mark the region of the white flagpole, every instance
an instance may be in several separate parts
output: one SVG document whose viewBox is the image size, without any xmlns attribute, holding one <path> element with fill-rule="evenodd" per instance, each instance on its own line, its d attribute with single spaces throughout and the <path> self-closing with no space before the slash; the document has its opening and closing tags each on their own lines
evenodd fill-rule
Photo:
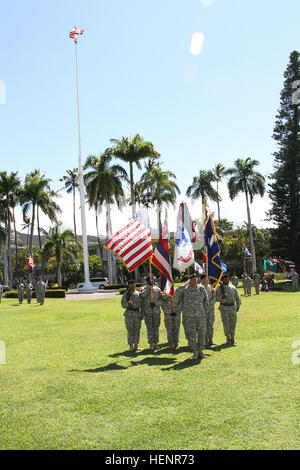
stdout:
<svg viewBox="0 0 300 470">
<path fill-rule="evenodd" d="M 79 90 L 78 79 L 78 65 L 77 48 L 77 44 L 75 41 L 75 50 L 76 72 L 77 101 L 78 123 L 78 134 L 79 154 L 78 158 L 79 174 L 79 183 L 80 197 L 81 215 L 82 237 L 83 248 L 84 268 L 84 279 L 85 277 L 84 287 L 79 291 L 83 293 L 93 292 L 97 291 L 97 288 L 94 288 L 90 281 L 89 265 L 88 258 L 88 249 L 86 227 L 85 207 L 84 192 L 84 187 L 82 167 L 81 148 L 80 120 Z"/>
</svg>

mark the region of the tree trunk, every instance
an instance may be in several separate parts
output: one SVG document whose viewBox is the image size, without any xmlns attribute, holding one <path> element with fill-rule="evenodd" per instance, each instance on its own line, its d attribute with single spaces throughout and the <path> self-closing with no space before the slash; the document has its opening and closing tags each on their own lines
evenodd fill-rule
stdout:
<svg viewBox="0 0 300 470">
<path fill-rule="evenodd" d="M 39 208 L 37 205 L 37 221 L 38 235 L 39 243 L 40 253 L 42 250 L 41 240 L 40 231 L 39 216 Z"/>
<path fill-rule="evenodd" d="M 102 250 L 101 246 L 101 242 L 99 234 L 98 221 L 98 216 L 97 207 L 95 207 L 95 214 L 96 228 L 97 236 L 99 251 L 99 255 L 100 259 L 102 262 L 103 264 Z"/>
<path fill-rule="evenodd" d="M 3 251 L 4 269 L 4 284 L 7 285 L 8 285 L 8 265 L 7 248 L 7 243 L 6 238 L 3 245 Z M 5 236 L 7 236 L 6 223 L 5 221 Z"/>
<path fill-rule="evenodd" d="M 131 162 L 129 163 L 130 167 L 130 184 L 131 200 L 132 216 L 134 216 L 136 211 L 135 202 L 134 191 L 134 187 L 133 170 L 133 163 Z"/>
<path fill-rule="evenodd" d="M 217 201 L 218 215 L 218 220 L 220 223 L 220 205 L 219 201 Z M 217 192 L 219 196 L 218 187 L 218 181 L 217 183 Z"/>
<path fill-rule="evenodd" d="M 32 216 L 31 227 L 29 243 L 29 252 L 31 257 L 33 257 L 33 233 L 34 229 L 35 213 L 35 205 L 33 202 L 32 207 Z"/>
<path fill-rule="evenodd" d="M 17 276 L 18 272 L 18 255 L 17 242 L 18 244 L 17 235 L 16 226 L 15 211 L 13 207 L 13 221 L 14 229 L 15 247 L 15 273 Z"/>
<path fill-rule="evenodd" d="M 249 236 L 250 244 L 250 250 L 252 257 L 252 276 L 257 271 L 256 262 L 255 250 L 253 236 L 251 221 L 250 209 L 248 196 L 248 192 L 246 190 L 245 192 L 247 209 L 248 223 Z"/>
<path fill-rule="evenodd" d="M 61 269 L 60 265 L 58 265 L 57 270 L 57 277 L 58 287 L 61 288 L 62 286 L 62 280 Z"/>
<path fill-rule="evenodd" d="M 116 265 L 114 257 L 112 253 L 108 250 L 107 249 L 108 263 L 108 277 L 110 284 L 115 284 L 117 280 L 116 277 Z M 112 230 L 110 212 L 110 204 L 106 202 L 106 234 L 107 240 L 109 239 L 112 234 Z"/>
<path fill-rule="evenodd" d="M 74 234 L 77 241 L 76 225 L 76 221 L 75 208 L 75 187 L 73 187 L 73 214 L 74 230 Z"/>
<path fill-rule="evenodd" d="M 11 249 L 11 219 L 10 208 L 11 207 L 7 206 L 7 249 L 8 269 L 8 276 L 9 280 L 8 284 L 11 289 L 12 287 L 12 268 Z"/>
<path fill-rule="evenodd" d="M 160 238 L 162 232 L 161 215 L 161 207 L 159 203 L 157 206 L 157 218 L 158 234 L 158 238 Z"/>
</svg>

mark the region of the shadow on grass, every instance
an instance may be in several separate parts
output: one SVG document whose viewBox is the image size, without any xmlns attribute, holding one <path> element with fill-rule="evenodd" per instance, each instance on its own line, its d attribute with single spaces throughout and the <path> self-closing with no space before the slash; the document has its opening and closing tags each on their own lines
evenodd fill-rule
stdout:
<svg viewBox="0 0 300 470">
<path fill-rule="evenodd" d="M 215 352 L 219 352 L 223 349 L 228 349 L 236 346 L 232 344 L 223 343 L 214 347 L 210 347 L 208 350 Z"/>
<path fill-rule="evenodd" d="M 83 372 L 96 373 L 103 372 L 121 370 L 125 370 L 129 368 L 127 367 L 122 366 L 115 362 L 102 367 L 98 367 L 93 369 L 85 369 L 79 370 L 75 369 L 68 371 L 71 372 Z"/>
<path fill-rule="evenodd" d="M 189 358 L 181 362 L 178 362 L 170 367 L 164 368 L 161 369 L 164 371 L 177 370 L 181 370 L 201 364 L 201 363 L 203 359 L 199 359 L 195 360 L 191 358 Z"/>
</svg>

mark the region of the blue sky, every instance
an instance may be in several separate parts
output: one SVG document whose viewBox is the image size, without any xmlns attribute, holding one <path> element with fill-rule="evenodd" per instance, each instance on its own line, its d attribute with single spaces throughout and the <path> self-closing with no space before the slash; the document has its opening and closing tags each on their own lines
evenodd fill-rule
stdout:
<svg viewBox="0 0 300 470">
<path fill-rule="evenodd" d="M 18 170 L 22 180 L 26 173 L 36 167 L 47 173 L 56 189 L 60 188 L 59 178 L 70 168 L 76 167 L 78 158 L 74 42 L 67 35 L 74 25 L 86 30 L 79 40 L 79 72 L 83 160 L 88 154 L 102 152 L 109 144 L 109 139 L 140 134 L 147 140 L 151 140 L 162 156 L 164 168 L 174 170 L 183 195 L 200 169 L 211 169 L 218 161 L 230 167 L 236 158 L 252 157 L 260 161 L 259 171 L 266 175 L 272 172 L 275 143 L 271 138 L 283 83 L 283 74 L 289 60 L 289 54 L 299 46 L 299 16 L 300 8 L 298 0 L 215 0 L 211 2 L 198 0 L 84 0 L 28 0 L 1 3 L 1 28 L 2 36 L 0 80 L 6 84 L 6 104 L 0 106 L 1 139 L 0 144 L 2 169 L 9 171 Z M 191 55 L 189 48 L 194 32 L 202 32 L 205 38 L 201 54 Z"/>
</svg>

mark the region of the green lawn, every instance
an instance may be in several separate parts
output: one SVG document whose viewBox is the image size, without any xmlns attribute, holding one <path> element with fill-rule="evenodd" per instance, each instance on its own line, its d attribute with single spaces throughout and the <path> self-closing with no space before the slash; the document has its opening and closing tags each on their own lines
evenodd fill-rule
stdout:
<svg viewBox="0 0 300 470">
<path fill-rule="evenodd" d="M 167 347 L 165 328 L 161 323 L 161 350 L 151 353 L 147 347 L 145 324 L 142 325 L 141 352 L 128 354 L 125 327 L 119 298 L 110 300 L 68 302 L 64 299 L 47 299 L 44 306 L 24 304 L 20 307 L 15 299 L 3 299 L 0 308 L 0 338 L 6 345 L 6 364 L 0 366 L 0 449 L 158 449 L 299 449 L 300 389 L 299 385 L 300 365 L 292 362 L 293 342 L 300 339 L 300 292 L 270 292 L 246 298 L 239 289 L 242 301 L 236 335 L 237 347 L 225 347 L 219 312 L 216 308 L 215 340 L 219 344 L 207 352 L 209 357 L 201 361 L 192 361 L 185 339 L 181 335 L 181 347 L 174 353 Z"/>
</svg>

